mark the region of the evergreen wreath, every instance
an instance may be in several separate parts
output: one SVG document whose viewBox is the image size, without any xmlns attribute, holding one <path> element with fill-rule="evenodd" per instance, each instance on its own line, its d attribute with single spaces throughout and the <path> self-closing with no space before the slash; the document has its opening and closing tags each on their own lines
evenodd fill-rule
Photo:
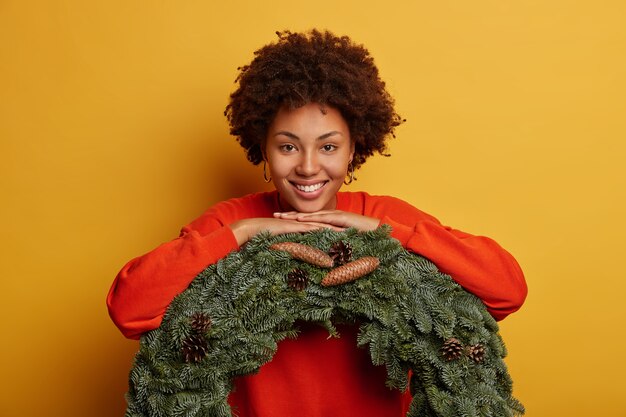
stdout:
<svg viewBox="0 0 626 417">
<path fill-rule="evenodd" d="M 233 378 L 254 373 L 274 356 L 279 340 L 298 337 L 297 321 L 318 322 L 333 336 L 340 337 L 333 323 L 359 322 L 358 347 L 368 347 L 373 364 L 387 366 L 387 387 L 402 390 L 410 388 L 413 398 L 407 417 L 511 416 L 522 415 L 525 409 L 512 395 L 512 382 L 503 359 L 506 351 L 495 321 L 478 298 L 465 291 L 447 275 L 439 272 L 432 262 L 418 255 L 407 252 L 396 240 L 389 237 L 389 226 L 383 226 L 374 231 L 361 233 L 353 229 L 342 232 L 325 230 L 308 233 L 271 236 L 267 233 L 259 234 L 238 251 L 230 254 L 198 275 L 186 290 L 172 301 L 160 327 L 143 335 L 130 376 L 126 417 L 181 416 L 208 416 L 231 417 L 231 411 L 227 399 L 233 387 Z M 347 264 L 328 269 L 306 261 L 308 255 L 269 247 L 280 242 L 294 242 L 316 248 L 335 257 L 339 246 Z M 360 272 L 347 273 L 354 282 L 331 286 L 322 285 L 323 278 L 353 263 Z"/>
</svg>

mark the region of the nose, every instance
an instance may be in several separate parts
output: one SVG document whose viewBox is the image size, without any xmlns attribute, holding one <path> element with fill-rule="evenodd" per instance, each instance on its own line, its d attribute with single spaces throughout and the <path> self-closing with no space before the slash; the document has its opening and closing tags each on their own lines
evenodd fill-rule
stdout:
<svg viewBox="0 0 626 417">
<path fill-rule="evenodd" d="M 320 168 L 318 157 L 316 152 L 303 152 L 300 158 L 296 167 L 296 172 L 298 175 L 308 177 L 316 175 L 319 172 Z"/>
</svg>

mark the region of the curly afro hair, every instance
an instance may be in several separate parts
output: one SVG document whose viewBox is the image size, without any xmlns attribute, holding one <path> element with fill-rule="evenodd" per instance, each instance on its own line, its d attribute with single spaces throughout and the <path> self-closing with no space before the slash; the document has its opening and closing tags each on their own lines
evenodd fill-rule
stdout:
<svg viewBox="0 0 626 417">
<path fill-rule="evenodd" d="M 375 152 L 385 155 L 386 145 L 385 140 L 389 135 L 394 136 L 394 128 L 403 122 L 394 109 L 394 99 L 389 95 L 367 48 L 354 43 L 346 36 L 339 37 L 327 31 L 313 30 L 307 33 L 276 32 L 279 41 L 265 46 L 255 52 L 255 57 L 250 64 L 239 68 L 240 73 L 235 82 L 239 83 L 237 90 L 233 93 L 224 113 L 231 127 L 230 131 L 246 151 L 248 159 L 256 165 L 263 161 L 263 145 L 268 128 L 281 106 L 297 108 L 311 102 L 329 105 L 339 110 L 349 126 L 352 139 L 355 144 L 355 154 L 352 162 L 354 169 L 358 168 Z"/>
</svg>

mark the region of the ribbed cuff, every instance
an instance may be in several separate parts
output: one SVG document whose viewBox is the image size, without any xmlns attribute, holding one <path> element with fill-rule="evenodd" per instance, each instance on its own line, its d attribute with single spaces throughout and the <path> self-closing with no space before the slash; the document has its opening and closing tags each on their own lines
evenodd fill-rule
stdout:
<svg viewBox="0 0 626 417">
<path fill-rule="evenodd" d="M 380 221 L 379 225 L 386 224 L 391 226 L 392 228 L 391 236 L 399 241 L 403 247 L 406 247 L 410 239 L 414 232 L 412 228 L 394 221 L 387 216 L 384 216 Z"/>
<path fill-rule="evenodd" d="M 229 226 L 224 226 L 212 232 L 204 237 L 209 245 L 210 243 L 210 249 L 212 256 L 215 260 L 219 260 L 231 252 L 239 249 L 238 243 L 234 234 Z"/>
</svg>

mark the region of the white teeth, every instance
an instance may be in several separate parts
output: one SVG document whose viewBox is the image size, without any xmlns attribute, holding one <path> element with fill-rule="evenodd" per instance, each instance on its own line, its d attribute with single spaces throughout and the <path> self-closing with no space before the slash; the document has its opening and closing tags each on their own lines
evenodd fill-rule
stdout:
<svg viewBox="0 0 626 417">
<path fill-rule="evenodd" d="M 312 185 L 304 185 L 294 184 L 296 187 L 298 189 L 305 192 L 310 193 L 308 192 L 313 192 L 321 188 L 324 184 L 323 182 L 321 183 L 320 183 Z"/>
</svg>

